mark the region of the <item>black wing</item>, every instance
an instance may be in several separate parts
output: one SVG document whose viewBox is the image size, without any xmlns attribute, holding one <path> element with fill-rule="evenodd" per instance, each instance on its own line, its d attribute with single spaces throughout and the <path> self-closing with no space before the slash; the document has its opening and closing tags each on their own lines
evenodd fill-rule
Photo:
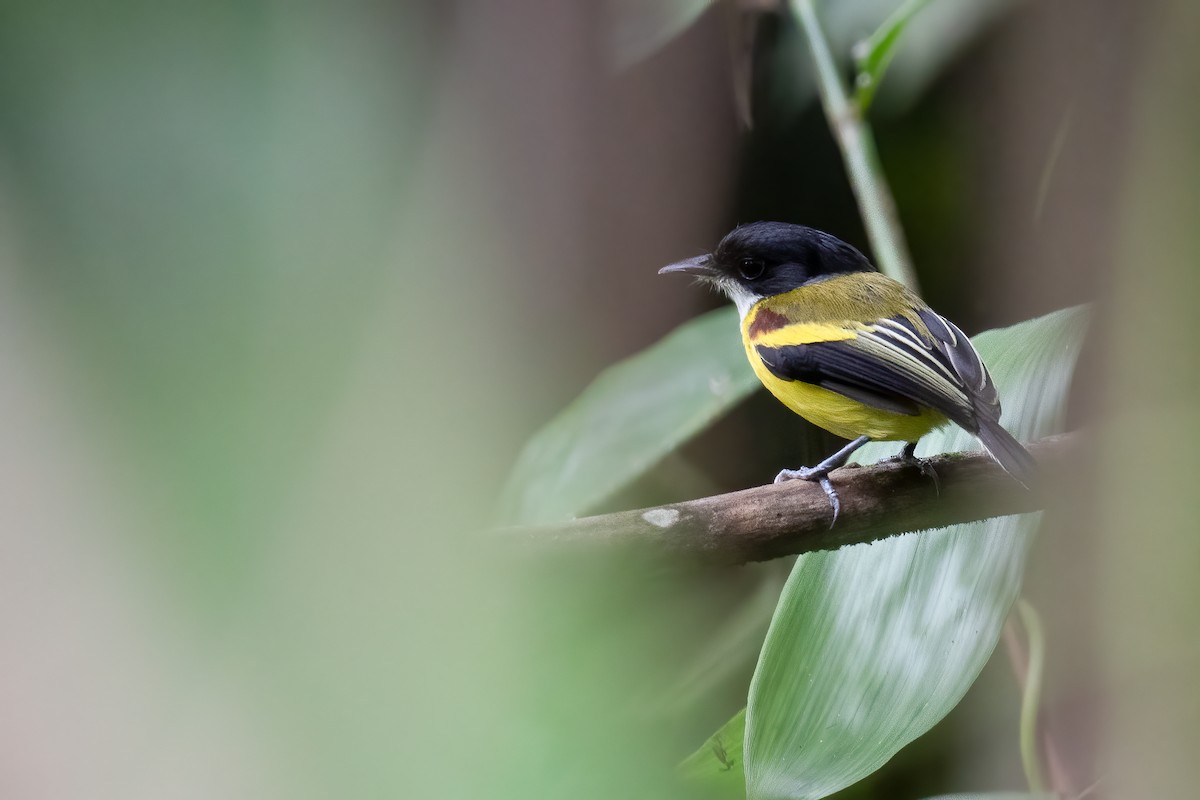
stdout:
<svg viewBox="0 0 1200 800">
<path fill-rule="evenodd" d="M 812 383 L 876 408 L 909 415 L 919 414 L 922 406 L 933 408 L 972 433 L 979 429 L 978 418 L 999 419 L 1000 406 L 993 383 L 976 351 L 961 330 L 928 308 L 918 313 L 931 335 L 927 337 L 904 318 L 882 319 L 862 329 L 854 339 L 777 347 L 757 346 L 757 353 L 772 373 L 782 379 Z"/>
</svg>

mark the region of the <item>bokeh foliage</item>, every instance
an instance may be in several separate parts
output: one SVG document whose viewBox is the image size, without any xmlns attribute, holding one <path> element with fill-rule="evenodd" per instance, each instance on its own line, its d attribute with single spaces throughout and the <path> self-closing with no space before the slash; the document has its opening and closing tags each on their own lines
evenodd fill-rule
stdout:
<svg viewBox="0 0 1200 800">
<path fill-rule="evenodd" d="M 650 166 L 692 153 L 682 143 L 720 126 L 719 107 L 685 133 L 668 128 L 689 95 L 734 91 L 679 57 L 703 45 L 724 59 L 725 25 L 742 19 L 729 2 L 607 3 L 572 17 L 574 4 L 218 2 L 199 5 L 12 1 L 0 6 L 0 537 L 3 731 L 14 744 L 2 761 L 6 798 L 311 797 L 674 797 L 706 789 L 679 780 L 675 765 L 740 708 L 788 564 L 700 574 L 597 559 L 546 561 L 498 549 L 486 535 L 519 442 L 572 387 L 547 364 L 594 374 L 609 341 L 671 328 L 680 308 L 637 305 L 659 256 L 688 256 L 720 234 L 669 227 L 688 199 L 678 186 L 601 195 L 584 135 L 620 112 L 675 137 Z M 1163 0 L 1144 74 L 1136 47 L 1101 47 L 1142 94 L 1119 219 L 1047 224 L 1082 244 L 1119 229 L 1118 278 L 1108 283 L 1082 268 L 1076 281 L 1122 300 L 1118 327 L 1099 327 L 1111 370 L 1100 392 L 1111 412 L 1085 508 L 1099 507 L 1098 544 L 1051 568 L 1073 573 L 1094 552 L 1106 585 L 1099 662 L 1119 693 L 1112 724 L 1101 725 L 1121 796 L 1187 796 L 1193 736 L 1194 508 L 1188 483 L 1193 331 L 1195 136 L 1191 4 Z M 968 224 L 1019 240 L 1030 230 L 1007 219 L 967 219 L 986 182 L 966 168 L 969 135 L 945 117 L 911 116 L 928 90 L 998 132 L 1021 121 L 987 117 L 997 99 L 963 76 L 962 62 L 1014 3 L 938 1 L 912 20 L 872 106 L 912 238 L 927 242 L 919 267 L 930 297 L 999 314 L 954 258 Z M 609 503 L 640 470 L 630 496 L 661 494 L 655 462 L 693 470 L 745 458 L 746 429 L 721 414 L 750 387 L 725 310 L 679 331 L 669 352 L 717 359 L 672 382 L 649 350 L 599 380 L 598 388 L 644 390 L 627 405 L 574 406 L 532 469 L 569 455 L 568 437 L 596 434 L 593 414 L 657 412 L 679 428 L 647 438 L 609 416 L 606 443 L 641 443 L 638 454 L 595 463 L 594 483 L 565 485 L 587 471 L 556 474 L 508 510 L 546 501 L 546 519 Z M 759 160 L 740 212 L 826 214 L 841 183 L 796 27 L 777 15 L 756 67 L 785 77 L 752 87 L 758 106 L 743 154 Z M 604 263 L 593 286 L 627 268 L 639 290 L 619 308 L 657 323 L 639 328 L 614 309 L 610 328 L 589 329 L 603 305 L 586 291 L 553 293 L 607 240 L 620 239 L 629 263 Z M 901 5 L 893 0 L 823 3 L 834 51 L 846 57 Z M 572 227 L 546 209 L 594 217 L 643 202 L 667 242 Z M 742 784 L 738 725 L 721 732 L 717 797 Z M 1011 784 L 944 775 L 916 757 L 900 767 L 923 776 L 921 793 Z M 594 92 L 650 77 L 670 83 L 660 102 Z M 679 167 L 715 186 L 721 153 Z M 685 764 L 692 777 L 713 767 L 714 739 Z M 1091 180 L 1123 169 L 1116 158 L 1075 168 Z M 1062 171 L 1089 127 L 1081 122 L 1064 135 Z M 1005 403 L 1049 404 L 1061 385 Z M 856 798 L 892 787 L 867 781 L 840 794 Z M 983 153 L 1006 172 L 1010 150 Z M 1078 13 L 1049 37 L 1086 26 Z M 1093 75 L 1107 97 L 1121 85 Z M 653 170 L 632 159 L 627 179 Z M 1060 176 L 1046 170 L 1051 206 Z"/>
</svg>

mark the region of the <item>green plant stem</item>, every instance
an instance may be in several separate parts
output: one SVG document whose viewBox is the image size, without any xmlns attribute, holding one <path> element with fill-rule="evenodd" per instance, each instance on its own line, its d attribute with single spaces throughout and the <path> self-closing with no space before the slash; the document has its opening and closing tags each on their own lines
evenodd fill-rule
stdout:
<svg viewBox="0 0 1200 800">
<path fill-rule="evenodd" d="M 851 185 L 863 217 L 867 233 L 879 267 L 882 272 L 918 292 L 918 283 L 897 214 L 895 203 L 880 163 L 872 132 L 857 103 L 850 98 L 816 13 L 813 0 L 792 0 L 811 50 L 816 70 L 818 91 L 832 132 L 843 155 Z"/>
<path fill-rule="evenodd" d="M 1062 761 L 1052 732 L 1044 720 L 1039 720 L 1039 741 L 1044 759 L 1044 763 L 1047 768 L 1049 782 L 1053 793 L 1060 798 L 1073 798 L 1077 800 L 1095 789 L 1095 784 L 1082 793 L 1077 793 Z M 1026 690 L 1029 662 L 1016 619 L 1020 612 L 1015 612 L 1005 624 L 1002 638 L 1019 690 L 1024 698 Z"/>
<path fill-rule="evenodd" d="M 1046 786 L 1042 773 L 1039 749 L 1038 722 L 1044 663 L 1044 636 L 1040 618 L 1033 606 L 1023 599 L 1018 599 L 1017 610 L 1028 641 L 1028 666 L 1021 706 L 1020 725 L 1020 749 L 1023 766 L 1031 793 L 1037 794 L 1045 792 Z"/>
</svg>

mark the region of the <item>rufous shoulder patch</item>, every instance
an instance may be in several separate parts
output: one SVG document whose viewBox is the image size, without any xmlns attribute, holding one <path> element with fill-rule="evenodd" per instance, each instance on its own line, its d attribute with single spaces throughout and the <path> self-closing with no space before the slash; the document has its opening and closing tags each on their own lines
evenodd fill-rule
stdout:
<svg viewBox="0 0 1200 800">
<path fill-rule="evenodd" d="M 788 325 L 790 321 L 786 316 L 765 308 L 761 308 L 756 313 L 747 332 L 752 339 Z"/>
</svg>

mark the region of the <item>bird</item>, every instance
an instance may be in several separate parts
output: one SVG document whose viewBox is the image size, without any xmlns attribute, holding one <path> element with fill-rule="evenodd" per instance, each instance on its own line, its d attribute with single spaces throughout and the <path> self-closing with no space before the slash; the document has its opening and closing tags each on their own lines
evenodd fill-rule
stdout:
<svg viewBox="0 0 1200 800">
<path fill-rule="evenodd" d="M 741 225 L 727 234 L 713 252 L 664 266 L 659 272 L 689 274 L 725 294 L 737 307 L 745 353 L 758 379 L 787 409 L 850 442 L 815 466 L 780 470 L 774 483 L 797 479 L 819 482 L 830 501 L 835 525 L 841 504 L 828 475 L 868 441 L 904 441 L 899 458 L 935 475 L 914 453 L 919 438 L 951 422 L 973 434 L 1000 466 L 1028 489 L 1033 487 L 1037 465 L 1025 447 L 1000 424 L 1001 404 L 994 382 L 976 349 L 958 326 L 930 308 L 914 291 L 877 271 L 866 255 L 835 236 L 804 225 L 764 221 Z"/>
</svg>

